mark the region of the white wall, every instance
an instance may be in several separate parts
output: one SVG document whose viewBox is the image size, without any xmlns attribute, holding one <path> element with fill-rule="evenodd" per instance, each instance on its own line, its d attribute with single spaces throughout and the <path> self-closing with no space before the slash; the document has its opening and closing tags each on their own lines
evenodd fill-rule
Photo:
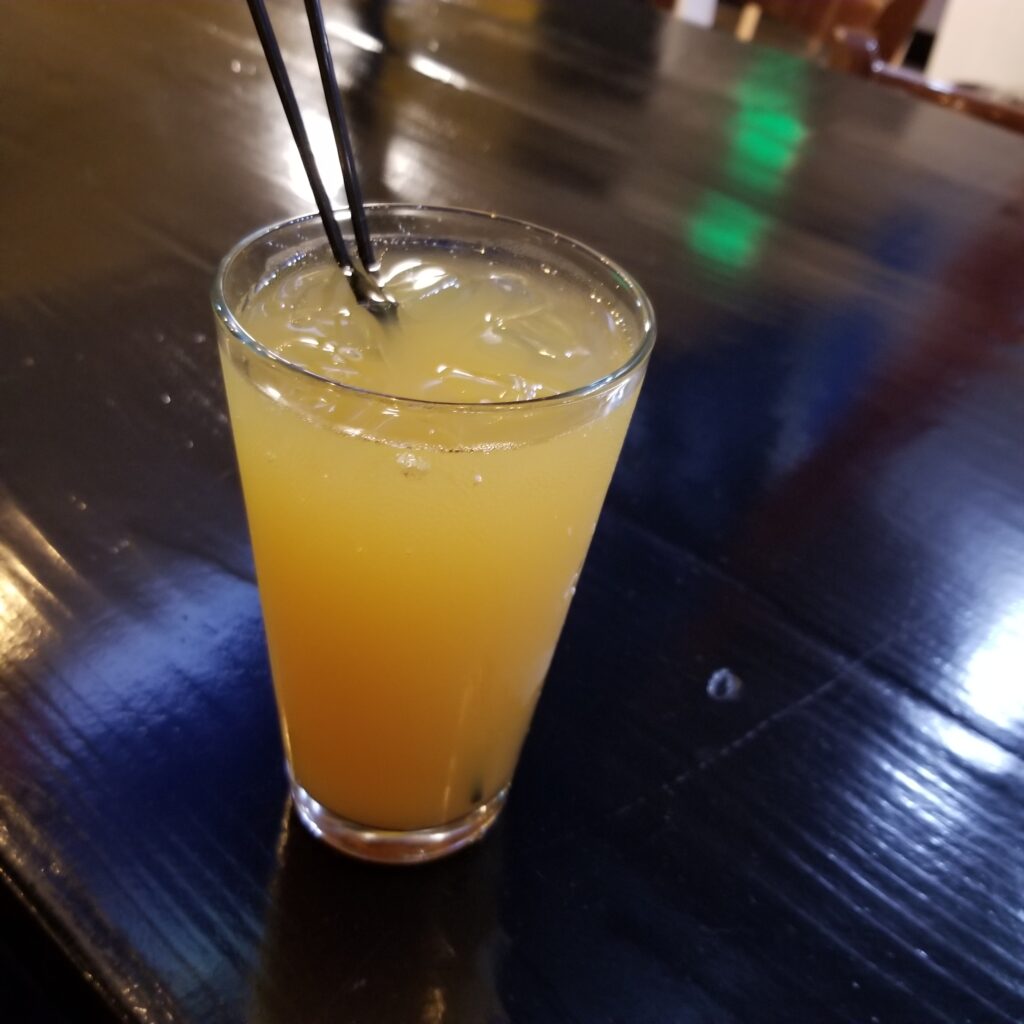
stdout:
<svg viewBox="0 0 1024 1024">
<path fill-rule="evenodd" d="M 676 16 L 688 22 L 710 28 L 714 23 L 717 7 L 717 0 L 675 0 L 673 12 Z"/>
<path fill-rule="evenodd" d="M 933 78 L 981 84 L 994 89 L 1024 96 L 1024 0 L 946 0 L 946 8 L 927 67 L 927 74 Z"/>
</svg>

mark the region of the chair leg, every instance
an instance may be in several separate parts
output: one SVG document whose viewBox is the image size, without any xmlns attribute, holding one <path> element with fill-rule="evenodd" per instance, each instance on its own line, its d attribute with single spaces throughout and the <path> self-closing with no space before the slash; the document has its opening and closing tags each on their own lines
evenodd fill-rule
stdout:
<svg viewBox="0 0 1024 1024">
<path fill-rule="evenodd" d="M 841 0 L 829 0 L 828 6 L 823 9 L 817 27 L 810 37 L 807 48 L 807 56 L 812 57 L 817 56 L 830 38 L 839 13 Z"/>
<path fill-rule="evenodd" d="M 762 14 L 762 9 L 759 3 L 749 2 L 742 7 L 735 29 L 735 38 L 741 42 L 748 43 L 754 39 Z"/>
</svg>

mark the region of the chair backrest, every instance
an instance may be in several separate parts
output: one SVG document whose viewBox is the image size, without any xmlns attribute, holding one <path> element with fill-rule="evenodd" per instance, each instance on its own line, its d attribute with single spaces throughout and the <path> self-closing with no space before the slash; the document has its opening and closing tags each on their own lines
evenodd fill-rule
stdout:
<svg viewBox="0 0 1024 1024">
<path fill-rule="evenodd" d="M 925 0 L 759 0 L 747 6 L 795 29 L 807 37 L 810 51 L 817 52 L 826 44 L 838 26 L 870 30 L 877 39 L 883 59 L 891 61 L 906 48 L 913 33 L 916 22 L 925 4 Z"/>
<path fill-rule="evenodd" d="M 918 20 L 927 0 L 891 0 L 878 15 L 873 27 L 874 33 L 877 39 L 881 58 L 887 62 L 893 62 L 897 57 L 901 60 L 912 37 Z"/>
<path fill-rule="evenodd" d="M 1002 101 L 997 98 L 951 83 L 935 81 L 908 70 L 891 66 L 884 59 L 877 39 L 870 32 L 844 27 L 835 29 L 829 53 L 829 66 L 893 87 L 938 104 L 1018 132 L 1024 132 L 1024 105 Z"/>
</svg>

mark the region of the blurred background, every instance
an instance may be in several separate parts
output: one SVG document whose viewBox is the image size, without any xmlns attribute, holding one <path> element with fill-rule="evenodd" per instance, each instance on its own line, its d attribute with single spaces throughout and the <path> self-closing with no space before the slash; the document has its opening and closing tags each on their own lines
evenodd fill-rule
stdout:
<svg viewBox="0 0 1024 1024">
<path fill-rule="evenodd" d="M 751 3 L 744 0 L 646 0 L 686 21 L 730 33 L 743 42 L 753 41 L 794 52 L 804 52 L 828 63 L 836 64 L 832 43 L 836 30 L 853 29 L 873 34 L 878 40 L 881 58 L 888 64 L 915 70 L 928 77 L 965 90 L 998 95 L 1008 102 L 1020 102 L 1024 94 L 1024 4 L 1017 0 L 765 0 Z"/>
</svg>

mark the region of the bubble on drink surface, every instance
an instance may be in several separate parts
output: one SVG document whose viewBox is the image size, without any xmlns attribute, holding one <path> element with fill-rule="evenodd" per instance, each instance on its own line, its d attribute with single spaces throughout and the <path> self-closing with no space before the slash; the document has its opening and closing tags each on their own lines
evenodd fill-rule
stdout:
<svg viewBox="0 0 1024 1024">
<path fill-rule="evenodd" d="M 409 477 L 419 477 L 428 473 L 431 467 L 430 460 L 422 454 L 407 450 L 399 453 L 396 457 L 396 461 L 402 468 L 403 474 Z"/>
</svg>

